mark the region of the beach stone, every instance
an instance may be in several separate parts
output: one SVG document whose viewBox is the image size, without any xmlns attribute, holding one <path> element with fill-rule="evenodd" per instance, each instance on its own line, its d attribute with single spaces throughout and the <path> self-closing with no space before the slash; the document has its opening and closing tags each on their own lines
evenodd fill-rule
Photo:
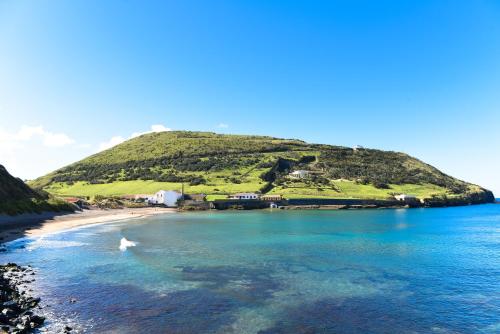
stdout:
<svg viewBox="0 0 500 334">
<path fill-rule="evenodd" d="M 3 307 L 7 308 L 15 306 L 17 306 L 15 301 L 11 301 L 13 300 L 9 301 L 3 303 Z"/>
<path fill-rule="evenodd" d="M 34 315 L 31 317 L 31 321 L 37 325 L 38 326 L 42 325 L 45 321 L 45 317 L 36 315 Z"/>
<path fill-rule="evenodd" d="M 5 325 L 5 324 L 9 324 L 9 318 L 5 315 L 1 313 L 0 314 L 0 324 Z"/>
<path fill-rule="evenodd" d="M 10 317 L 15 315 L 15 313 L 12 309 L 8 308 L 4 308 L 2 311 L 2 314 L 8 317 Z"/>
<path fill-rule="evenodd" d="M 3 325 L 0 329 L 0 333 L 31 333 L 33 329 L 41 326 L 44 322 L 46 318 L 34 315 L 31 309 L 39 306 L 40 298 L 33 298 L 22 288 L 23 284 L 31 282 L 33 280 L 26 280 L 27 275 L 34 272 L 30 268 L 18 266 L 14 263 L 9 263 L 5 265 L 0 265 L 0 310 L 0 324 Z"/>
<path fill-rule="evenodd" d="M 27 328 L 31 328 L 30 324 L 32 321 L 30 320 L 32 320 L 30 316 L 29 315 L 25 315 L 21 317 L 20 322 L 23 326 Z"/>
</svg>

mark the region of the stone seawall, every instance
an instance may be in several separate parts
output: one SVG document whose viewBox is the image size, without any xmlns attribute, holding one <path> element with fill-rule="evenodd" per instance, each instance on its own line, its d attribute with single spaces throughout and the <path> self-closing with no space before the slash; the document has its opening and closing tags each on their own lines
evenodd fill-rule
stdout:
<svg viewBox="0 0 500 334">
<path fill-rule="evenodd" d="M 271 203 L 271 202 L 267 201 L 257 200 L 233 200 L 230 199 L 226 200 L 216 200 L 211 203 L 211 208 L 219 210 L 234 209 L 242 210 L 261 209 L 269 208 Z M 274 202 L 279 205 L 283 205 L 286 203 L 278 202 Z"/>
<path fill-rule="evenodd" d="M 313 207 L 315 206 L 353 208 L 398 207 L 403 207 L 408 204 L 395 200 L 392 201 L 388 200 L 372 200 L 350 199 L 333 199 L 311 198 L 304 199 L 293 199 L 278 201 L 246 200 L 216 200 L 211 203 L 211 208 L 219 210 L 234 209 L 246 210 L 257 209 L 264 209 L 270 207 L 271 203 L 275 203 L 277 205 L 286 207 L 290 206 L 299 207 Z"/>
<path fill-rule="evenodd" d="M 311 198 L 306 198 L 302 199 L 289 199 L 287 202 L 288 205 L 301 206 L 319 205 L 320 206 L 333 206 L 337 205 L 348 206 L 371 206 L 382 207 L 405 206 L 406 203 L 400 201 L 394 200 L 380 200 L 358 199 L 333 199 Z"/>
</svg>

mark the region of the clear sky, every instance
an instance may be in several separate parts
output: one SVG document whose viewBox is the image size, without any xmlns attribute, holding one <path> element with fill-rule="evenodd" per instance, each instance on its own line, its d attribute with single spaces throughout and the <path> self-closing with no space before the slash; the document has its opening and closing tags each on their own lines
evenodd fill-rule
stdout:
<svg viewBox="0 0 500 334">
<path fill-rule="evenodd" d="M 436 166 L 449 174 L 500 192 L 500 2 L 495 0 L 442 1 L 256 1 L 116 1 L 0 0 L 0 160 L 15 176 L 33 178 L 77 160 L 139 132 L 169 128 L 179 130 L 206 130 L 224 133 L 263 134 L 315 142 L 350 146 L 357 145 L 406 152 Z"/>
</svg>

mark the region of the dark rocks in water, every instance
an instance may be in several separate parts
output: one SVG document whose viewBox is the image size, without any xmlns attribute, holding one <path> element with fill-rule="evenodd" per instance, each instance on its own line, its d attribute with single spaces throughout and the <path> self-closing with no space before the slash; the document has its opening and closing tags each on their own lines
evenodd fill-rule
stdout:
<svg viewBox="0 0 500 334">
<path fill-rule="evenodd" d="M 5 265 L 0 265 L 0 324 L 1 332 L 14 333 L 30 333 L 43 325 L 45 318 L 34 314 L 31 310 L 38 306 L 41 298 L 34 298 L 30 296 L 24 291 L 18 290 L 21 284 L 32 282 L 32 280 L 24 280 L 24 276 L 33 274 L 31 267 L 21 267 L 14 263 L 9 263 Z"/>
</svg>

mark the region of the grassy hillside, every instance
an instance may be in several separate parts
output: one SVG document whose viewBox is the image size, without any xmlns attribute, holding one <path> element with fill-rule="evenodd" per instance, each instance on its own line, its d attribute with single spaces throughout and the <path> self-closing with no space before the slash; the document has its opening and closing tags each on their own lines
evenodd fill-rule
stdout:
<svg viewBox="0 0 500 334">
<path fill-rule="evenodd" d="M 4 166 L 0 165 L 0 214 L 8 214 L 13 215 L 23 213 L 29 213 L 47 211 L 73 211 L 73 207 L 67 203 L 44 192 L 33 190 L 21 180 L 10 175 Z"/>
<path fill-rule="evenodd" d="M 0 202 L 15 200 L 20 200 L 28 198 L 39 198 L 42 196 L 36 192 L 23 182 L 21 179 L 11 176 L 5 168 L 4 166 L 0 165 Z"/>
<path fill-rule="evenodd" d="M 215 197 L 223 197 L 229 193 L 245 191 L 282 194 L 288 197 L 367 198 L 387 198 L 396 193 L 409 193 L 424 198 L 435 196 L 464 196 L 468 194 L 485 192 L 481 188 L 456 179 L 417 159 L 403 153 L 315 144 L 293 139 L 284 139 L 262 136 L 225 135 L 201 132 L 174 131 L 148 134 L 130 140 L 35 180 L 29 184 L 55 194 L 92 196 L 96 194 L 113 195 L 154 192 L 160 189 L 180 189 L 183 183 L 187 192 L 203 192 Z M 289 172 L 300 169 L 309 170 L 311 176 L 306 180 L 293 180 L 288 177 Z"/>
</svg>

